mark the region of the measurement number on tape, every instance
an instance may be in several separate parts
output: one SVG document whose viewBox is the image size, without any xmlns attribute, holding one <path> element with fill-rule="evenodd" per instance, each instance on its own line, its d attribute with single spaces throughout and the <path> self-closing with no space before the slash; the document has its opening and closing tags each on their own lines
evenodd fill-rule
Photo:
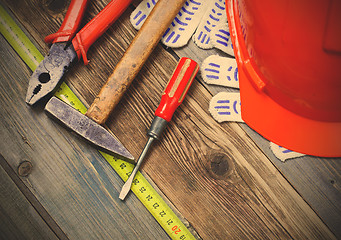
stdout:
<svg viewBox="0 0 341 240">
<path fill-rule="evenodd" d="M 166 203 L 142 174 L 138 172 L 133 182 L 131 189 L 134 193 L 172 239 L 178 239 L 183 240 L 196 239 L 184 224 Z M 22 59 L 30 68 L 33 72 L 43 59 L 44 58 L 34 45 L 0 4 L 0 32 L 7 40 Z M 55 94 L 55 96 L 66 102 L 84 114 L 87 109 L 67 85 L 63 82 Z M 132 172 L 134 167 L 134 165 L 105 153 L 100 152 L 108 162 L 124 181 L 126 181 Z"/>
</svg>

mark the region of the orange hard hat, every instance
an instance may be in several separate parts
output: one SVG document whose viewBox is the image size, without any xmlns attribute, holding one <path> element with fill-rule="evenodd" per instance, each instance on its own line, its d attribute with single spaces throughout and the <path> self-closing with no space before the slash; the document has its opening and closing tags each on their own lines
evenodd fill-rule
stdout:
<svg viewBox="0 0 341 240">
<path fill-rule="evenodd" d="M 288 149 L 310 155 L 329 157 L 341 157 L 341 1 L 309 0 L 290 1 L 286 0 L 226 0 L 226 6 L 229 26 L 236 59 L 238 65 L 242 115 L 243 120 L 252 128 L 269 140 Z"/>
</svg>

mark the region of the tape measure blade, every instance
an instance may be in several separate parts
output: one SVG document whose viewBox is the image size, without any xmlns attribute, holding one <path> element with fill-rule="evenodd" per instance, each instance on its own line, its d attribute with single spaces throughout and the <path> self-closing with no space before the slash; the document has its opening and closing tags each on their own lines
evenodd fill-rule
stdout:
<svg viewBox="0 0 341 240">
<path fill-rule="evenodd" d="M 13 48 L 23 60 L 29 67 L 33 72 L 39 64 L 43 59 L 43 56 L 28 38 L 22 30 L 8 13 L 1 4 L 0 6 L 0 32 L 10 44 Z"/>
<path fill-rule="evenodd" d="M 181 239 L 192 240 L 196 239 L 193 235 L 165 201 L 141 172 L 139 171 L 136 175 L 132 185 L 131 190 L 143 204 L 158 222 L 160 225 L 172 239 Z M 111 165 L 124 181 L 127 180 L 134 167 L 133 165 L 124 161 L 102 152 L 101 152 L 110 165 Z"/>
<path fill-rule="evenodd" d="M 158 222 L 165 231 L 172 239 L 183 240 L 189 240 L 196 239 L 158 193 L 154 188 L 142 174 L 138 172 L 133 183 L 132 190 L 142 203 Z M 17 24 L 0 4 L 0 32 L 6 39 L 22 59 L 30 68 L 33 72 L 43 58 L 44 58 L 34 45 Z M 63 82 L 58 90 L 56 91 L 55 96 L 68 103 L 81 112 L 85 113 L 87 109 L 85 106 L 68 86 Z M 134 167 L 135 166 L 131 164 L 108 154 L 100 152 L 107 161 L 121 178 L 125 181 L 127 180 Z"/>
</svg>

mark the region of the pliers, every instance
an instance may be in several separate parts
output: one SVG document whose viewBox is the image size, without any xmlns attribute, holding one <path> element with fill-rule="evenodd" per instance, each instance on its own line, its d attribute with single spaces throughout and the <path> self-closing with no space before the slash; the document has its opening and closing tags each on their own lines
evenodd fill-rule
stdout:
<svg viewBox="0 0 341 240">
<path fill-rule="evenodd" d="M 66 13 L 65 18 L 59 30 L 55 33 L 48 36 L 43 40 L 48 43 L 52 43 L 51 47 L 48 54 L 36 69 L 30 78 L 26 97 L 26 101 L 29 105 L 33 105 L 38 101 L 46 96 L 51 95 L 60 83 L 63 76 L 67 71 L 72 63 L 73 63 L 83 57 L 84 64 L 88 65 L 88 60 L 86 55 L 89 48 L 111 25 L 125 10 L 129 5 L 132 0 L 113 0 L 97 15 L 77 33 L 79 26 L 84 14 L 88 0 L 72 0 Z"/>
</svg>

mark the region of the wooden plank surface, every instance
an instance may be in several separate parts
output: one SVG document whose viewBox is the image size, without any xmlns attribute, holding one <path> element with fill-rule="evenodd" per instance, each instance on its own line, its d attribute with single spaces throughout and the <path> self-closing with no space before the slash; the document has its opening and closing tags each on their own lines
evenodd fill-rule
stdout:
<svg viewBox="0 0 341 240">
<path fill-rule="evenodd" d="M 9 176 L 9 175 L 2 166 L 6 161 L 0 154 L 0 183 L 1 181 L 0 190 L 0 239 L 58 239 L 56 235 L 48 226 L 33 207 Z"/>
<path fill-rule="evenodd" d="M 118 194 L 123 182 L 99 153 L 84 142 L 54 122 L 43 112 L 41 107 L 31 108 L 24 102 L 28 79 L 31 73 L 27 67 L 17 56 L 1 36 L 0 51 L 2 56 L 6 56 L 0 65 L 1 73 L 1 82 L 0 105 L 2 109 L 0 114 L 1 122 L 0 132 L 2 139 L 0 146 L 0 151 L 15 172 L 22 161 L 29 161 L 33 166 L 31 174 L 21 179 L 51 216 L 69 239 L 109 239 L 113 237 L 117 239 L 169 239 L 166 234 L 135 196 L 131 196 L 131 201 L 124 203 L 118 199 Z"/>
<path fill-rule="evenodd" d="M 264 138 L 245 124 L 239 124 L 243 130 L 247 133 L 263 152 L 276 167 L 285 177 L 295 189 L 309 204 L 314 210 L 324 221 L 337 237 L 341 239 L 341 207 L 341 188 L 340 184 L 341 180 L 341 158 L 323 158 L 307 155 L 294 159 L 290 159 L 283 163 L 274 154 L 270 148 L 269 141 Z M 179 56 L 190 56 L 200 64 L 206 58 L 211 55 L 219 55 L 225 57 L 232 57 L 218 50 L 204 50 L 197 48 L 191 40 L 187 47 L 173 50 Z M 239 90 L 231 88 L 220 87 L 215 85 L 208 85 L 201 79 L 199 74 L 199 79 L 212 95 L 222 92 L 235 92 Z"/>
<path fill-rule="evenodd" d="M 313 210 L 282 174 L 284 170 L 279 171 L 249 135 L 248 131 L 236 123 L 217 124 L 210 116 L 207 110 L 212 93 L 199 82 L 195 82 L 183 104 L 178 110 L 160 142 L 156 144 L 142 168 L 196 230 L 203 239 L 291 239 L 331 239 L 335 237 Z M 145 238 L 166 239 L 165 235 L 133 195 L 129 195 L 127 202 L 120 202 L 117 197 L 122 182 L 96 151 L 46 117 L 39 106 L 32 109 L 23 103 L 30 72 L 3 41 L 1 51 L 6 60 L 1 63 L 1 106 L 5 109 L 1 113 L 1 134 L 6 137 L 0 146 L 0 150 L 14 170 L 23 158 L 33 161 L 35 169 L 24 182 L 69 238 L 84 237 L 94 239 L 107 236 L 129 239 Z M 134 156 L 138 156 L 146 141 L 145 130 L 149 125 L 163 89 L 176 64 L 177 57 L 171 52 L 166 51 L 162 46 L 158 46 L 110 119 L 107 124 Z M 136 33 L 129 23 L 129 15 L 133 9 L 129 9 L 89 51 L 88 56 L 91 62 L 87 67 L 78 62 L 67 75 L 66 80 L 85 102 L 90 104 Z M 43 37 L 58 30 L 68 4 L 56 8 L 39 1 L 6 1 L 7 5 L 38 44 L 38 48 L 47 53 L 48 47 L 43 41 Z M 94 16 L 109 1 L 98 1 L 90 3 L 84 23 Z"/>
</svg>

